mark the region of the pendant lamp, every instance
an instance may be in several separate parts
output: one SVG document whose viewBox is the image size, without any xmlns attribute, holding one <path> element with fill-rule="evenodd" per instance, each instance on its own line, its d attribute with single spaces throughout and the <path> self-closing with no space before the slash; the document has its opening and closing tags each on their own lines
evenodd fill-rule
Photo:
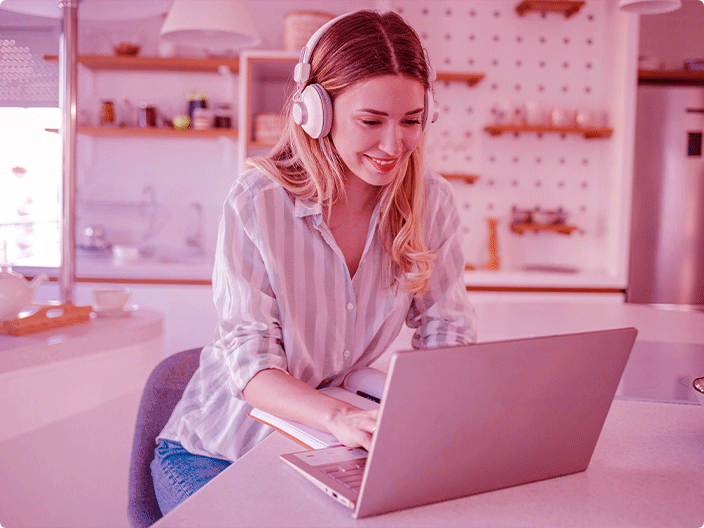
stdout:
<svg viewBox="0 0 704 528">
<path fill-rule="evenodd" d="M 660 14 L 675 11 L 681 7 L 681 0 L 619 0 L 619 8 L 624 11 L 636 14 Z"/>
<path fill-rule="evenodd" d="M 257 31 L 244 3 L 236 0 L 174 0 L 161 29 L 160 36 L 176 45 L 202 49 L 212 53 L 220 54 L 257 46 L 261 41 Z"/>
</svg>

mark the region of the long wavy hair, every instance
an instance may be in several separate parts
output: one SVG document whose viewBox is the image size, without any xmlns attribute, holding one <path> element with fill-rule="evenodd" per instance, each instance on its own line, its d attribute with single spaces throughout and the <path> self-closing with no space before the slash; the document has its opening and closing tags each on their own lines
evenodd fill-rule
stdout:
<svg viewBox="0 0 704 528">
<path fill-rule="evenodd" d="M 425 52 L 417 34 L 398 14 L 362 10 L 347 15 L 332 25 L 319 40 L 311 56 L 311 74 L 307 84 L 318 83 L 328 92 L 333 103 L 339 94 L 360 81 L 382 75 L 397 75 L 416 80 L 422 84 L 426 92 L 430 89 L 430 70 Z M 390 283 L 396 283 L 414 294 L 426 293 L 434 256 L 427 248 L 423 221 L 424 213 L 423 141 L 398 170 L 395 180 L 383 188 L 380 195 L 380 238 L 383 248 L 391 256 L 389 272 Z M 268 156 L 248 159 L 247 163 L 279 182 L 287 191 L 302 199 L 313 201 L 329 212 L 332 205 L 345 195 L 345 167 L 329 134 L 319 139 L 313 139 L 299 126 L 293 122 L 291 111 L 293 100 L 287 103 L 284 133 Z"/>
</svg>

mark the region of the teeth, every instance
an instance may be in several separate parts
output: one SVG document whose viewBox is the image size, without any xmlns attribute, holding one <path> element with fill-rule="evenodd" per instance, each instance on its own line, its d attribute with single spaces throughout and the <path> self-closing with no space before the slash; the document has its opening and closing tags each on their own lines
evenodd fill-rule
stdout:
<svg viewBox="0 0 704 528">
<path fill-rule="evenodd" d="M 395 160 L 381 160 L 374 158 L 372 158 L 375 162 L 381 165 L 388 165 L 392 164 Z"/>
</svg>

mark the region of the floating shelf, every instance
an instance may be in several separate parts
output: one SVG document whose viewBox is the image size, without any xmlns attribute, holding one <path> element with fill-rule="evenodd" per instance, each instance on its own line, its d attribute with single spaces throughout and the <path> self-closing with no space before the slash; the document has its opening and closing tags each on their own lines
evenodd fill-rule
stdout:
<svg viewBox="0 0 704 528">
<path fill-rule="evenodd" d="M 474 184 L 479 177 L 479 176 L 474 174 L 458 173 L 440 173 L 441 176 L 447 179 L 455 179 L 464 181 L 468 184 Z"/>
<path fill-rule="evenodd" d="M 239 72 L 239 58 L 228 59 L 224 58 L 197 58 L 175 57 L 144 57 L 89 55 L 78 56 L 78 62 L 88 68 L 94 70 L 136 70 L 161 71 L 208 72 L 218 72 L 221 66 L 225 66 L 233 72 Z M 45 55 L 43 59 L 47 62 L 58 62 L 58 55 Z"/>
<path fill-rule="evenodd" d="M 528 231 L 536 232 L 549 231 L 569 235 L 574 231 L 578 229 L 577 227 L 564 224 L 543 225 L 534 223 L 512 223 L 510 227 L 512 232 L 521 235 Z"/>
<path fill-rule="evenodd" d="M 136 127 L 78 127 L 78 133 L 95 137 L 117 137 L 140 136 L 157 137 L 180 138 L 209 138 L 226 137 L 235 139 L 239 136 L 237 129 L 216 128 L 212 128 L 200 130 L 192 129 L 178 130 L 173 128 L 161 127 L 146 128 Z"/>
<path fill-rule="evenodd" d="M 556 12 L 563 13 L 566 19 L 577 13 L 585 3 L 585 1 L 572 1 L 550 0 L 525 0 L 516 5 L 516 10 L 519 16 L 523 16 L 527 12 L 533 11 L 542 12 Z"/>
<path fill-rule="evenodd" d="M 608 137 L 613 133 L 613 129 L 604 127 L 593 128 L 571 127 L 564 127 L 529 125 L 491 125 L 485 127 L 485 131 L 494 136 L 500 135 L 506 132 L 520 133 L 522 132 L 539 133 L 537 134 L 548 133 L 573 134 L 584 135 L 585 138 L 590 139 Z"/>
<path fill-rule="evenodd" d="M 225 66 L 233 72 L 239 72 L 239 58 L 197 58 L 175 57 L 142 57 L 95 55 L 83 55 L 78 57 L 78 62 L 91 70 L 127 70 L 205 72 L 218 72 L 221 66 Z M 475 73 L 445 72 L 437 72 L 437 81 L 460 82 L 467 82 L 471 87 L 483 79 L 486 75 Z M 44 60 L 48 62 L 58 62 L 58 55 L 45 55 Z M 280 59 L 285 62 L 296 63 L 298 56 Z"/>
<path fill-rule="evenodd" d="M 704 85 L 704 71 L 680 70 L 647 70 L 641 69 L 638 73 L 638 83 L 641 85 Z"/>
<path fill-rule="evenodd" d="M 482 80 L 485 76 L 484 74 L 470 73 L 444 72 L 437 72 L 437 76 L 436 81 L 455 82 L 467 82 L 469 86 L 473 86 Z"/>
<path fill-rule="evenodd" d="M 79 126 L 76 133 L 94 137 L 132 137 L 136 136 L 149 137 L 188 138 L 209 138 L 224 137 L 235 139 L 239 136 L 237 129 L 214 128 L 199 130 L 191 129 L 179 130 L 171 128 L 161 127 L 146 128 L 136 127 L 95 127 Z M 46 129 L 47 131 L 58 133 L 60 129 Z"/>
</svg>

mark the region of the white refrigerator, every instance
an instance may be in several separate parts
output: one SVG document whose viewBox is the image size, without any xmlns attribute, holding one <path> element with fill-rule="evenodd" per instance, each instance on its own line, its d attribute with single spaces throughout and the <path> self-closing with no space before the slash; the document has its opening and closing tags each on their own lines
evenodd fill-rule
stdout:
<svg viewBox="0 0 704 528">
<path fill-rule="evenodd" d="M 704 129 L 704 87 L 643 85 L 638 88 L 637 108 L 630 269 L 627 297 L 628 302 L 673 305 L 684 305 L 704 312 L 704 157 L 702 153 L 702 133 Z"/>
</svg>

